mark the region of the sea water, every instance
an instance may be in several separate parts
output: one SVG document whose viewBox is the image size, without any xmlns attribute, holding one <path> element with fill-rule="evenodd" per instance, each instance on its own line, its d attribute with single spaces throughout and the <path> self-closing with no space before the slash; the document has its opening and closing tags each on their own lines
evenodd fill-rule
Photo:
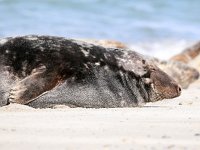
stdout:
<svg viewBox="0 0 200 150">
<path fill-rule="evenodd" d="M 105 39 L 111 39 L 120 41 L 129 44 L 134 49 L 142 53 L 152 55 L 161 58 L 166 59 L 182 50 L 186 47 L 200 40 L 200 0 L 0 0 L 0 37 L 23 35 L 32 34 L 61 36 L 69 38 Z"/>
</svg>

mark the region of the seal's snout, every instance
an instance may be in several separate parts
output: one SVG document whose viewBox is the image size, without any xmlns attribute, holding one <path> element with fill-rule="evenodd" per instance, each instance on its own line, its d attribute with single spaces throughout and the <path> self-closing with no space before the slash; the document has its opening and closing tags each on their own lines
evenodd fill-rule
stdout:
<svg viewBox="0 0 200 150">
<path fill-rule="evenodd" d="M 180 96 L 182 89 L 173 79 L 164 72 L 161 70 L 157 68 L 157 69 L 152 72 L 151 71 L 150 78 L 152 79 L 153 83 L 153 91 L 155 92 L 156 98 L 153 95 L 152 101 L 155 101 L 163 99 L 169 99 L 174 98 Z"/>
<path fill-rule="evenodd" d="M 172 95 L 167 98 L 173 98 L 177 97 L 181 95 L 182 90 L 181 86 L 180 86 L 175 82 L 173 82 L 171 83 L 172 87 L 171 85 L 170 95 Z"/>
</svg>

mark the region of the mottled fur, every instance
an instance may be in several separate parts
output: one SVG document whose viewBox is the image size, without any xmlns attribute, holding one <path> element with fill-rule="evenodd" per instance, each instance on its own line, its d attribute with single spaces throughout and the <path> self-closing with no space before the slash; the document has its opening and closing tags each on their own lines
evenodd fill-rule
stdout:
<svg viewBox="0 0 200 150">
<path fill-rule="evenodd" d="M 185 89 L 189 87 L 189 85 L 195 81 L 199 78 L 199 72 L 194 68 L 196 68 L 200 71 L 200 62 L 199 56 L 200 50 L 200 43 L 197 43 L 197 44 L 183 52 L 183 54 L 180 54 L 174 57 L 175 60 L 166 60 L 168 61 L 161 60 L 157 58 L 146 56 L 146 59 L 150 60 L 152 63 L 156 65 L 174 79 L 181 87 Z M 104 47 L 108 47 L 119 48 L 120 45 L 121 47 L 122 48 L 126 48 L 128 47 L 124 44 L 120 42 L 116 41 L 111 44 L 109 44 L 109 40 L 84 40 L 87 42 L 103 46 Z M 189 64 L 184 64 L 182 61 L 186 60 L 185 59 L 178 61 L 180 57 L 180 60 L 183 56 L 185 58 L 184 56 L 188 56 L 186 58 L 189 58 L 188 63 Z M 196 57 L 195 58 L 195 59 L 192 58 Z M 176 59 L 177 57 L 177 61 Z"/>
<path fill-rule="evenodd" d="M 120 49 L 106 48 L 70 39 L 66 39 L 58 37 L 46 36 L 36 36 L 32 35 L 12 38 L 5 38 L 0 40 L 0 45 L 1 69 L 2 69 L 1 73 L 9 72 L 7 76 L 0 75 L 2 81 L 5 80 L 7 84 L 3 83 L 0 88 L 1 92 L 0 99 L 5 102 L 8 98 L 8 103 L 12 102 L 30 105 L 34 107 L 49 107 L 54 104 L 62 104 L 86 107 L 126 107 L 137 106 L 144 102 L 155 101 L 167 98 L 173 98 L 180 95 L 181 90 L 175 81 L 157 67 L 143 58 L 141 55 L 133 51 Z"/>
<path fill-rule="evenodd" d="M 101 46 L 108 48 L 116 48 L 127 49 L 128 47 L 127 48 L 126 44 L 123 43 L 118 41 L 112 40 L 101 40 L 87 39 L 79 39 L 82 41 L 93 44 Z"/>
<path fill-rule="evenodd" d="M 189 85 L 195 81 L 199 78 L 199 73 L 195 68 L 188 66 L 188 65 L 181 62 L 170 60 L 166 61 L 162 61 L 158 59 L 154 58 L 149 58 L 152 62 L 174 79 L 181 87 L 185 89 L 189 87 Z"/>
<path fill-rule="evenodd" d="M 187 64 L 192 67 L 193 67 L 199 71 L 200 73 L 200 42 L 199 42 L 194 45 L 185 49 L 184 51 L 179 54 L 178 54 L 171 58 L 171 60 L 173 60 L 181 62 Z"/>
<path fill-rule="evenodd" d="M 171 58 L 171 60 L 180 61 L 178 62 L 188 63 L 198 56 L 200 53 L 200 42 L 199 42 L 194 45 L 185 49 L 184 51 L 179 54 L 176 55 Z"/>
</svg>

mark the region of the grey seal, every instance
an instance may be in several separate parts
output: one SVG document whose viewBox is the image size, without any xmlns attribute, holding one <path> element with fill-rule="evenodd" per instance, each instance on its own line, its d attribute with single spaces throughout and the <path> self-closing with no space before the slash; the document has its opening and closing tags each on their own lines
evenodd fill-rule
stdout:
<svg viewBox="0 0 200 150">
<path fill-rule="evenodd" d="M 180 53 L 172 57 L 171 60 L 178 61 L 186 64 L 192 67 L 193 67 L 198 70 L 199 73 L 200 71 L 200 41 L 190 47 L 187 48 Z"/>
<path fill-rule="evenodd" d="M 188 56 L 184 54 L 185 53 L 191 56 L 186 58 L 194 57 L 195 55 L 195 59 L 191 58 L 191 59 L 188 64 L 186 64 L 183 62 L 175 60 L 161 60 L 157 58 L 155 58 L 151 56 L 145 56 L 145 57 L 165 72 L 177 82 L 183 89 L 187 89 L 191 83 L 195 82 L 199 77 L 199 71 L 198 71 L 200 67 L 199 59 L 200 57 L 198 54 L 199 53 L 200 45 L 198 42 L 197 44 L 190 48 L 184 52 L 183 52 L 184 56 Z M 118 41 L 106 40 L 92 40 L 82 39 L 82 41 L 83 41 L 97 45 L 99 45 L 105 47 L 120 48 L 127 49 L 128 47 L 129 46 L 125 44 Z"/>
<path fill-rule="evenodd" d="M 71 39 L 67 39 L 62 37 L 29 35 L 30 36 L 25 36 L 4 38 L 0 40 L 0 80 L 1 84 L 0 89 L 0 93 L 1 105 L 12 103 L 16 103 L 29 105 L 33 107 L 50 107 L 56 104 L 61 104 L 85 107 L 92 107 L 96 108 L 107 107 L 129 107 L 138 106 L 146 102 L 152 102 L 164 99 L 173 98 L 179 96 L 181 92 L 180 86 L 170 77 L 155 65 L 148 61 L 141 55 L 134 51 L 115 48 L 107 48 Z"/>
</svg>

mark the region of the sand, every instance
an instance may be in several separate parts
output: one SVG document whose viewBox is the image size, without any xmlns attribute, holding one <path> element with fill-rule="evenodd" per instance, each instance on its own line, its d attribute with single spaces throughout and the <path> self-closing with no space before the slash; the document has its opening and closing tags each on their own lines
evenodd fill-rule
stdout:
<svg viewBox="0 0 200 150">
<path fill-rule="evenodd" d="M 165 100 L 153 103 L 147 103 L 144 107 L 136 108 L 123 108 L 101 109 L 70 108 L 59 106 L 55 109 L 34 109 L 27 106 L 14 104 L 0 108 L 0 150 L 13 150 L 17 149 L 22 150 L 46 149 L 51 150 L 55 149 L 58 150 L 75 150 L 80 149 L 93 150 L 97 149 L 101 150 L 118 149 L 131 149 L 129 150 L 150 149 L 156 150 L 165 149 L 189 149 L 200 150 L 200 83 L 199 81 L 191 85 L 189 89 L 183 91 L 181 96 L 175 99 Z"/>
</svg>

